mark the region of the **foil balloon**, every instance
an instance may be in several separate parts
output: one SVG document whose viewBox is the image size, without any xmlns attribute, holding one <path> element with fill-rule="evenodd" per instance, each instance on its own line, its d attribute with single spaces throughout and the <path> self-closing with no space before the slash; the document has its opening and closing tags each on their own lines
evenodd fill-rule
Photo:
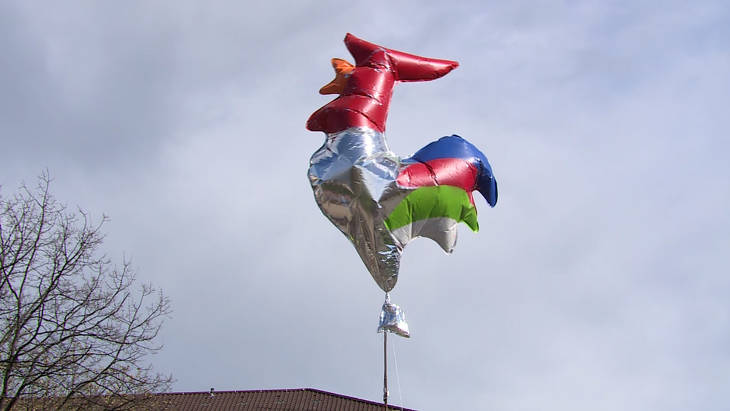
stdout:
<svg viewBox="0 0 730 411">
<path fill-rule="evenodd" d="M 389 332 L 394 333 L 403 337 L 409 338 L 410 336 L 408 325 L 405 319 L 405 315 L 399 306 L 391 303 L 388 294 L 386 294 L 386 299 L 382 307 L 377 332 Z"/>
<path fill-rule="evenodd" d="M 312 155 L 308 174 L 316 202 L 325 216 L 350 240 L 375 281 L 387 294 L 397 283 L 402 251 L 411 240 L 419 236 L 433 239 L 449 254 L 456 244 L 458 222 L 465 222 L 473 231 L 479 230 L 472 191 L 479 191 L 491 207 L 497 203 L 497 184 L 485 155 L 468 141 L 456 135 L 444 137 L 423 147 L 410 157 L 402 158 L 391 152 L 385 139 L 385 125 L 393 89 L 396 83 L 434 80 L 445 75 L 458 66 L 458 62 L 423 57 L 385 48 L 347 34 L 345 44 L 354 59 L 354 65 L 342 59 L 331 59 L 336 78 L 320 90 L 320 94 L 336 94 L 336 98 L 312 114 L 307 123 L 307 130 L 325 132 L 326 142 Z"/>
</svg>

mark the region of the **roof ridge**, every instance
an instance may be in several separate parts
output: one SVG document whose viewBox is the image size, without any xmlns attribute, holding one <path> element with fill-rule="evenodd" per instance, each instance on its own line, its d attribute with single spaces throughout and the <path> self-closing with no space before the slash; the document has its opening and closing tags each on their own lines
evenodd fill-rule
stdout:
<svg viewBox="0 0 730 411">
<path fill-rule="evenodd" d="M 326 391 L 319 390 L 315 388 L 268 388 L 270 389 L 246 390 L 223 390 L 219 391 L 214 389 L 213 394 L 233 393 L 242 392 L 269 392 L 282 391 L 286 392 L 297 391 L 316 391 L 326 393 Z M 210 391 L 173 391 L 169 392 L 163 392 L 151 393 L 154 395 L 166 395 L 195 394 L 210 394 Z"/>
<path fill-rule="evenodd" d="M 309 392 L 358 402 L 371 405 L 382 405 L 382 403 L 365 399 L 355 397 L 337 393 L 309 387 L 304 387 L 300 388 L 261 389 L 245 390 L 233 390 L 217 391 L 213 390 L 211 394 L 218 395 L 243 393 L 255 393 L 300 392 Z M 187 391 L 183 392 L 175 392 L 153 393 L 154 396 L 210 396 L 211 391 Z M 389 405 L 389 408 L 394 407 L 394 409 L 407 409 L 402 407 L 391 405 Z"/>
</svg>

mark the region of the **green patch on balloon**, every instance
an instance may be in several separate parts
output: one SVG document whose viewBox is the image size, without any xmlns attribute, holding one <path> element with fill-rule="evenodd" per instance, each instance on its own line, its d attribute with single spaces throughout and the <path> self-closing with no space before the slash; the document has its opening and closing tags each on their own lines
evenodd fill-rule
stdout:
<svg viewBox="0 0 730 411">
<path fill-rule="evenodd" d="M 443 217 L 452 219 L 458 222 L 463 222 L 475 232 L 479 229 L 476 210 L 469 197 L 468 193 L 459 187 L 442 185 L 438 186 L 420 187 L 412 192 L 401 201 L 385 220 L 385 224 L 390 230 L 394 230 L 417 221 L 433 218 Z"/>
</svg>

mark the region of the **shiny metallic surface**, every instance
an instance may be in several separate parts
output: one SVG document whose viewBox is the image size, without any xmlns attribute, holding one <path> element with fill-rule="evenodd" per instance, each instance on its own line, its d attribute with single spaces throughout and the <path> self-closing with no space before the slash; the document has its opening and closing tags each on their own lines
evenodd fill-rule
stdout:
<svg viewBox="0 0 730 411">
<path fill-rule="evenodd" d="M 310 115 L 306 125 L 308 130 L 325 132 L 327 141 L 311 157 L 308 175 L 318 205 L 323 213 L 352 243 L 374 280 L 386 293 L 393 289 L 397 281 L 402 250 L 415 237 L 432 238 L 449 254 L 456 244 L 457 224 L 463 221 L 474 231 L 479 230 L 472 192 L 478 189 L 492 207 L 496 204 L 497 192 L 490 165 L 482 152 L 458 135 L 445 136 L 420 149 L 411 157 L 401 159 L 388 149 L 384 135 L 386 119 L 394 85 L 398 82 L 425 81 L 441 78 L 459 65 L 456 61 L 428 58 L 385 48 L 358 38 L 348 33 L 344 41 L 355 62 L 355 66 L 342 59 L 331 59 L 336 78 L 321 89 L 320 93 L 340 95 Z"/>
<path fill-rule="evenodd" d="M 405 319 L 405 315 L 401 308 L 397 305 L 390 303 L 389 295 L 386 293 L 386 299 L 382 307 L 380 315 L 379 324 L 377 331 L 378 333 L 385 332 L 390 332 L 408 338 L 410 337 L 408 325 Z"/>
<path fill-rule="evenodd" d="M 393 289 L 397 280 L 403 246 L 386 227 L 384 221 L 390 211 L 397 205 L 407 192 L 397 186 L 396 179 L 401 166 L 399 158 L 391 152 L 382 133 L 368 128 L 353 127 L 340 132 L 327 134 L 326 143 L 311 156 L 308 176 L 314 192 L 315 199 L 324 215 L 348 237 L 370 273 L 378 285 L 387 292 Z"/>
</svg>

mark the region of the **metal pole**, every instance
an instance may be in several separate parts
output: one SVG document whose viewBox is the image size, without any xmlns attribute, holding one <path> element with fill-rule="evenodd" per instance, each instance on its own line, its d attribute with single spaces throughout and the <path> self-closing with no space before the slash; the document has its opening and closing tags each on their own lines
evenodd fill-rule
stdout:
<svg viewBox="0 0 730 411">
<path fill-rule="evenodd" d="M 386 411 L 388 408 L 388 399 L 387 376 L 387 334 L 388 334 L 387 330 L 383 330 L 384 340 L 384 384 L 383 399 Z"/>
</svg>

